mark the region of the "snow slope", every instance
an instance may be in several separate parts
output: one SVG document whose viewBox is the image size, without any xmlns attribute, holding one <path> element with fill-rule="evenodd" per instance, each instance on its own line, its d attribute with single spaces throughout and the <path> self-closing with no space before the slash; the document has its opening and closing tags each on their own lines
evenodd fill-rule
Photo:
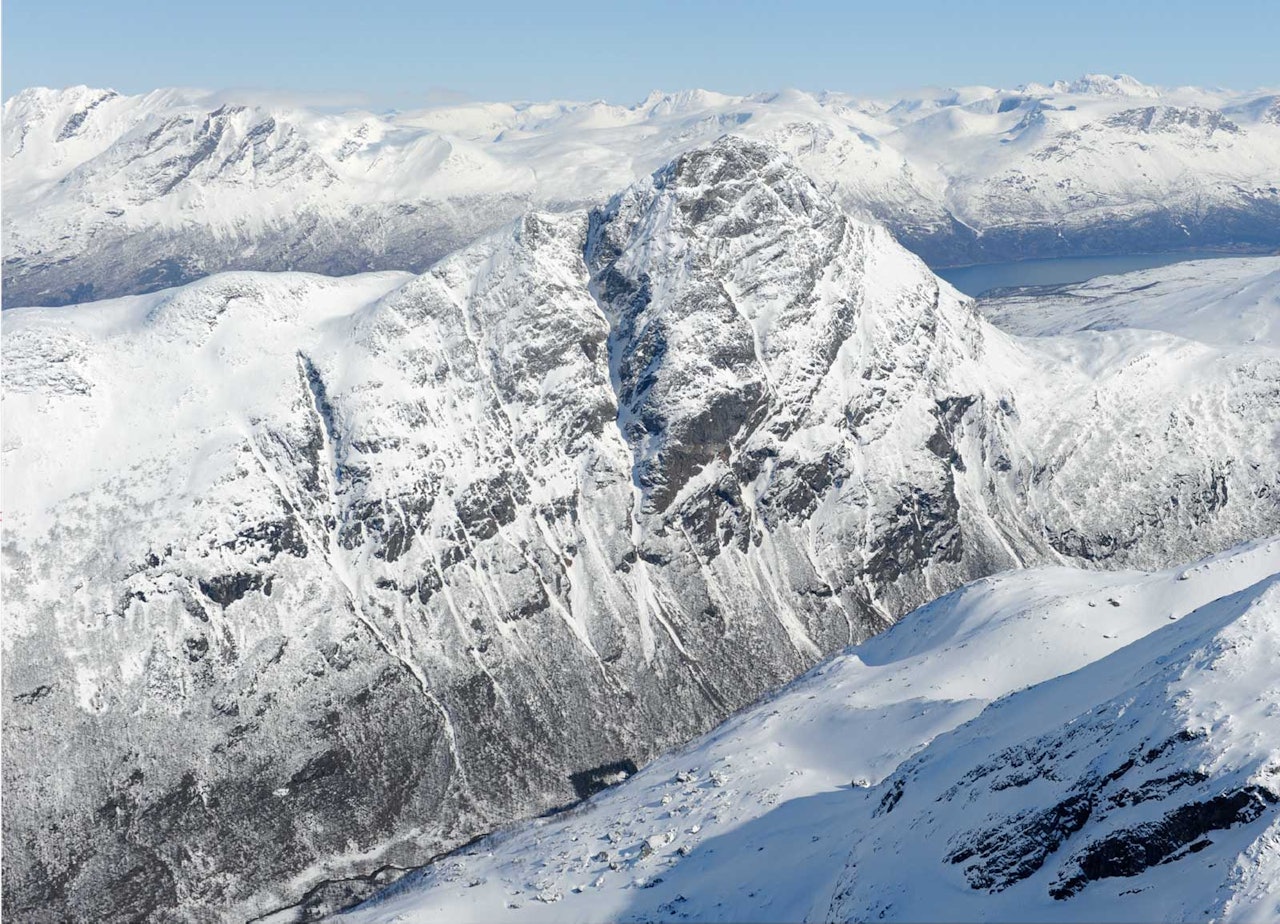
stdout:
<svg viewBox="0 0 1280 924">
<path fill-rule="evenodd" d="M 845 651 L 703 737 L 570 811 L 501 831 L 408 877 L 341 919 L 358 922 L 476 921 L 1125 920 L 1266 920 L 1279 912 L 1280 722 L 1274 666 L 1280 647 L 1280 540 L 1271 539 L 1169 571 L 1102 573 L 1056 568 L 1010 573 L 971 584 L 909 615 L 881 636 Z"/>
<path fill-rule="evenodd" d="M 1130 328 L 1164 332 L 1216 346 L 1247 347 L 1254 345 L 1271 350 L 1280 345 L 1280 258 L 1255 258 L 1243 260 L 1191 261 L 1160 268 L 1095 278 L 1081 284 L 1047 288 L 986 298 L 978 303 L 985 317 L 1011 333 L 1029 336 L 1053 335 L 1079 331 Z"/>
<path fill-rule="evenodd" d="M 632 107 L 593 102 L 472 104 L 404 113 L 327 112 L 171 90 L 130 97 L 85 87 L 25 90 L 6 101 L 3 118 L 5 305 L 58 304 L 152 290 L 227 269 L 300 270 L 342 274 L 371 269 L 424 271 L 435 260 L 534 207 L 559 211 L 594 204 L 681 154 L 731 131 L 781 148 L 856 217 L 883 222 L 934 266 L 1082 253 L 1116 253 L 1228 245 L 1280 246 L 1280 123 L 1273 94 L 1148 87 L 1131 78 L 1093 77 L 1072 83 L 938 91 L 892 103 L 796 91 L 737 97 L 702 91 L 654 94 Z"/>
<path fill-rule="evenodd" d="M 227 273 L 157 293 L 65 308 L 7 310 L 3 316 L 5 652 L 5 913 L 95 918 L 219 909 L 244 918 L 295 901 L 324 882 L 417 863 L 502 824 L 573 800 L 579 776 L 626 759 L 642 764 L 914 608 L 969 580 L 1024 564 L 1160 567 L 1280 531 L 1280 357 L 1275 349 L 1131 328 L 1018 339 L 995 328 L 882 229 L 855 221 L 779 149 L 732 136 L 680 156 L 592 211 L 530 214 L 418 274 Z M 1266 261 L 1237 263 L 1240 279 L 1274 273 Z"/>
</svg>

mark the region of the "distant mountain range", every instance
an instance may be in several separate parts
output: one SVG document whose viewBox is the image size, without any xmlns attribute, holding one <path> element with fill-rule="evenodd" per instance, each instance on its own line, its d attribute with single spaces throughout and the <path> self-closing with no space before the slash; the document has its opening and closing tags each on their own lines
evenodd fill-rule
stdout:
<svg viewBox="0 0 1280 924">
<path fill-rule="evenodd" d="M 1280 240 L 1280 95 L 1190 88 L 1160 89 L 1126 77 L 1091 76 L 1075 81 L 1000 90 L 982 87 L 943 90 L 893 102 L 795 91 L 738 98 L 704 91 L 652 95 L 634 107 L 575 102 L 473 104 L 389 114 L 320 112 L 165 90 L 134 97 L 88 88 L 25 90 L 5 102 L 3 121 L 4 305 L 52 305 L 151 291 L 226 270 L 303 270 L 338 275 L 368 270 L 424 271 L 442 256 L 510 222 L 530 208 L 563 212 L 598 202 L 677 156 L 732 132 L 789 153 L 816 185 L 854 215 L 880 222 L 933 266 L 1052 256 L 1209 248 L 1274 250 Z"/>
</svg>

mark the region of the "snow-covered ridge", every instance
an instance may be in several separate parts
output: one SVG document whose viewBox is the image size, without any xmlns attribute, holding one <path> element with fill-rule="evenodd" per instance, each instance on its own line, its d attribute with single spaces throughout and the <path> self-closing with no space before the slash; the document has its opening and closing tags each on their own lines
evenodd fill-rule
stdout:
<svg viewBox="0 0 1280 924">
<path fill-rule="evenodd" d="M 978 582 L 924 607 L 873 640 L 844 652 L 689 746 L 656 761 L 637 775 L 569 813 L 512 827 L 428 867 L 343 918 L 358 922 L 688 920 L 692 921 L 1263 920 L 1279 913 L 1280 719 L 1274 663 L 1280 652 L 1280 540 L 1272 539 L 1170 571 L 1101 573 L 1054 568 L 1014 573 Z"/>
<path fill-rule="evenodd" d="M 597 102 L 477 103 L 397 113 L 339 112 L 167 90 L 133 97 L 87 88 L 25 90 L 6 101 L 3 118 L 5 305 L 57 304 L 155 289 L 226 269 L 306 270 L 337 274 L 376 269 L 421 271 L 445 254 L 512 219 L 529 207 L 571 209 L 600 201 L 676 156 L 732 131 L 789 151 L 810 177 L 854 215 L 881 222 L 934 265 L 1067 254 L 1242 245 L 1276 247 L 1280 220 L 1280 134 L 1273 94 L 1146 87 L 1129 77 L 1092 77 L 1008 90 L 979 87 L 946 89 L 891 103 L 832 93 L 785 92 L 738 97 L 703 91 L 656 93 L 632 107 Z"/>
<path fill-rule="evenodd" d="M 1280 359 L 1273 348 L 1130 326 L 1020 339 L 995 328 L 882 229 L 855 220 L 780 149 L 733 135 L 683 154 L 589 212 L 535 212 L 414 274 L 225 273 L 162 292 L 58 309 L 24 308 L 4 312 L 5 672 L 5 907 L 91 919 L 124 902 L 140 915 L 218 907 L 243 918 L 296 901 L 318 883 L 416 863 L 505 823 L 573 800 L 582 779 L 628 759 L 640 765 L 940 593 L 997 570 L 1064 561 L 1105 567 L 1166 565 L 1280 530 Z M 1222 289 L 1242 288 L 1275 273 L 1275 259 L 1256 257 L 1216 271 Z"/>
<path fill-rule="evenodd" d="M 1128 75 L 1087 74 L 1077 80 L 1069 81 L 1057 80 L 1047 87 L 1041 84 L 1028 84 L 1021 88 L 1024 92 L 1037 95 L 1097 95 L 1115 97 L 1159 98 L 1163 94 L 1159 88 L 1147 85 Z"/>
</svg>

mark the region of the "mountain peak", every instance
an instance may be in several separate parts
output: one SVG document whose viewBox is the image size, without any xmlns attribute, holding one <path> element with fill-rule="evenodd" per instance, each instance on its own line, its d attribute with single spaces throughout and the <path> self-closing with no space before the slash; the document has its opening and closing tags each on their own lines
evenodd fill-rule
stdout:
<svg viewBox="0 0 1280 924">
<path fill-rule="evenodd" d="M 1156 87 L 1144 84 L 1133 77 L 1125 74 L 1108 75 L 1104 74 L 1086 74 L 1073 81 L 1055 81 L 1050 88 L 1056 93 L 1085 94 L 1100 96 L 1123 96 L 1149 98 L 1155 98 L 1161 95 L 1160 90 Z"/>
<path fill-rule="evenodd" d="M 730 183 L 758 181 L 771 165 L 787 161 L 781 151 L 767 142 L 730 133 L 724 135 L 710 143 L 680 154 L 654 174 L 655 182 L 661 189 L 673 184 L 681 187 L 708 186 Z M 783 169 L 804 176 L 796 166 L 788 163 Z"/>
<path fill-rule="evenodd" d="M 657 90 L 651 91 L 635 108 L 650 115 L 666 115 L 686 111 L 692 111 L 729 104 L 738 98 L 714 91 L 694 88 L 687 90 L 672 92 Z"/>
</svg>

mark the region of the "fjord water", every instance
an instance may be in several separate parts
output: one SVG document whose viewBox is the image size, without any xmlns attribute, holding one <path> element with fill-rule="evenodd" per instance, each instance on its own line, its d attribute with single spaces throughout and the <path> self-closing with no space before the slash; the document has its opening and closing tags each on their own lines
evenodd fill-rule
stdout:
<svg viewBox="0 0 1280 924">
<path fill-rule="evenodd" d="M 1240 254 L 1211 251 L 1184 251 L 1184 252 L 1049 258 L 935 269 L 935 273 L 969 296 L 976 297 L 997 288 L 1060 285 L 1082 282 L 1097 276 L 1123 273 L 1173 264 L 1178 262 L 1235 256 Z"/>
</svg>

